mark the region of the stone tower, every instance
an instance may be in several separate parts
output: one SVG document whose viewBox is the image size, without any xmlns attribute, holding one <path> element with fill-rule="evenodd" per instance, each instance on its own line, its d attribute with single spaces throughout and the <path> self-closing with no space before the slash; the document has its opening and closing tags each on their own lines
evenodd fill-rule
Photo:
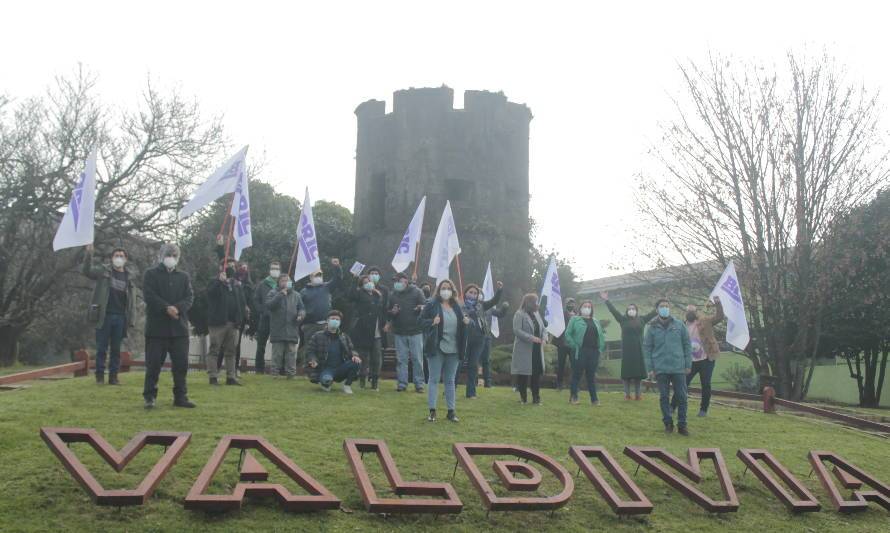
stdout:
<svg viewBox="0 0 890 533">
<path fill-rule="evenodd" d="M 514 307 L 523 291 L 535 289 L 529 286 L 530 261 L 529 246 L 529 126 L 532 115 L 527 105 L 509 102 L 504 94 L 485 91 L 465 91 L 463 109 L 453 109 L 453 89 L 443 86 L 439 88 L 414 88 L 394 92 L 392 112 L 386 114 L 384 101 L 369 100 L 356 107 L 357 133 L 354 222 L 358 260 L 393 272 L 390 262 L 421 198 L 427 196 L 418 280 L 426 280 L 432 242 L 447 199 L 451 201 L 462 250 L 461 263 L 464 284 L 482 283 L 487 261 L 492 261 L 493 278 L 503 280 L 510 300 Z M 458 283 L 457 267 L 452 262 L 451 278 Z"/>
</svg>

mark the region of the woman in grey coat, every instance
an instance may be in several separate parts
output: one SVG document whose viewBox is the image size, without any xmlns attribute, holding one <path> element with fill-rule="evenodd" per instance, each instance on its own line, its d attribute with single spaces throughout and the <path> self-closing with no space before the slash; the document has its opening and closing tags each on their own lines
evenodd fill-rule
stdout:
<svg viewBox="0 0 890 533">
<path fill-rule="evenodd" d="M 511 365 L 511 373 L 516 376 L 517 389 L 520 394 L 520 403 L 527 404 L 527 389 L 530 381 L 533 404 L 540 405 L 540 378 L 544 371 L 544 363 L 543 350 L 545 331 L 544 322 L 538 311 L 538 298 L 536 294 L 531 293 L 524 296 L 520 309 L 514 314 L 513 323 L 514 342 Z"/>
</svg>

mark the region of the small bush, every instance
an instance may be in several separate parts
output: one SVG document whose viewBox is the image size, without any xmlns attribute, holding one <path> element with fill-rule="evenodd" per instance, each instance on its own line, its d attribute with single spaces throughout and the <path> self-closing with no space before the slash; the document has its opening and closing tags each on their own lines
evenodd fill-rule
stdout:
<svg viewBox="0 0 890 533">
<path fill-rule="evenodd" d="M 737 363 L 735 363 L 726 370 L 722 375 L 723 379 L 731 384 L 735 391 L 755 394 L 759 392 L 759 384 L 754 372 L 753 368 L 743 366 Z"/>
</svg>

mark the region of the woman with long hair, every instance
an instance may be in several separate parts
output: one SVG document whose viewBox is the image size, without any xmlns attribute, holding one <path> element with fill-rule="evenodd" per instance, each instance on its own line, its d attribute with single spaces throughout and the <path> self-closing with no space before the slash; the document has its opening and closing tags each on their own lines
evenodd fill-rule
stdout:
<svg viewBox="0 0 890 533">
<path fill-rule="evenodd" d="M 490 321 L 485 312 L 497 305 L 501 298 L 503 285 L 498 280 L 497 290 L 492 299 L 485 301 L 481 299 L 482 291 L 480 287 L 474 284 L 468 284 L 464 290 L 462 311 L 469 321 L 466 338 L 466 398 L 471 399 L 477 398 L 476 390 L 478 371 L 486 341 L 490 335 Z"/>
<path fill-rule="evenodd" d="M 579 384 L 582 373 L 586 375 L 586 380 L 592 405 L 598 405 L 595 378 L 600 356 L 605 349 L 605 336 L 599 321 L 594 318 L 592 301 L 586 300 L 581 302 L 579 309 L 579 315 L 573 316 L 566 328 L 564 337 L 567 346 L 571 350 L 570 357 L 572 373 L 570 399 L 570 403 L 579 404 Z"/>
<path fill-rule="evenodd" d="M 469 321 L 464 315 L 457 300 L 453 282 L 447 279 L 440 282 L 431 301 L 426 304 L 422 312 L 420 321 L 424 329 L 424 352 L 428 361 L 429 372 L 427 386 L 429 414 L 427 420 L 434 423 L 437 417 L 438 384 L 441 377 L 444 381 L 447 410 L 447 420 L 458 423 L 455 401 L 456 396 L 455 385 L 456 374 L 460 360 L 465 356 L 465 327 Z"/>
<path fill-rule="evenodd" d="M 520 394 L 520 400 L 523 404 L 527 403 L 527 390 L 530 383 L 533 404 L 541 405 L 540 390 L 540 378 L 544 371 L 544 363 L 543 350 L 545 330 L 544 322 L 538 311 L 538 296 L 533 293 L 524 295 L 520 309 L 514 313 L 513 322 L 514 344 L 511 365 L 511 373 L 516 376 L 517 389 Z"/>
</svg>

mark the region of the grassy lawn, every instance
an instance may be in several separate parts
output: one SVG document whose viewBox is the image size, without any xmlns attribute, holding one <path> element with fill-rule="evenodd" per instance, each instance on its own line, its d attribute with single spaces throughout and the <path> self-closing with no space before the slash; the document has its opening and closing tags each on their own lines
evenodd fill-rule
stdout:
<svg viewBox="0 0 890 533">
<path fill-rule="evenodd" d="M 744 466 L 734 457 L 738 447 L 766 448 L 804 481 L 826 508 L 831 504 L 815 478 L 807 479 L 807 452 L 813 448 L 833 450 L 885 481 L 890 481 L 888 441 L 824 423 L 715 406 L 709 418 L 690 420 L 691 438 L 663 434 L 655 396 L 647 395 L 642 402 L 625 402 L 619 393 L 603 393 L 600 407 L 567 405 L 567 394 L 543 391 L 544 406 L 519 405 L 509 388 L 482 389 L 479 401 L 463 400 L 463 386 L 458 387 L 459 424 L 425 422 L 425 397 L 412 392 L 396 393 L 392 382 L 384 382 L 380 393 L 357 390 L 352 398 L 338 392 L 325 394 L 306 381 L 288 382 L 264 376 L 246 376 L 244 387 L 208 387 L 203 373 L 190 374 L 191 397 L 199 406 L 193 410 L 174 410 L 170 404 L 171 375 L 162 375 L 159 408 L 147 413 L 141 407 L 142 373 L 122 374 L 122 387 L 97 386 L 88 378 L 72 379 L 20 391 L 0 393 L 0 454 L 3 458 L 3 475 L 0 480 L 0 531 L 294 531 L 413 531 L 447 527 L 447 531 L 590 530 L 631 531 L 876 531 L 888 529 L 888 513 L 875 505 L 855 516 L 844 516 L 830 510 L 792 517 L 752 475 L 740 478 Z M 573 500 L 553 517 L 544 512 L 494 513 L 487 519 L 478 496 L 461 470 L 453 483 L 465 506 L 462 514 L 437 519 L 429 515 L 381 516 L 366 514 L 342 449 L 342 441 L 349 437 L 386 439 L 405 480 L 448 481 L 453 467 L 452 442 L 507 442 L 537 448 L 576 472 L 567 452 L 569 444 L 605 445 L 630 474 L 633 463 L 622 455 L 624 445 L 662 446 L 684 459 L 687 446 L 722 448 L 742 503 L 738 514 L 711 516 L 643 469 L 635 479 L 656 507 L 646 519 L 617 519 L 585 478 L 577 478 Z M 348 511 L 298 515 L 282 512 L 274 501 L 252 500 L 239 512 L 215 516 L 183 509 L 182 500 L 223 434 L 262 434 L 341 499 Z M 95 427 L 114 446 L 121 447 L 139 430 L 193 431 L 191 443 L 146 506 L 119 509 L 95 506 L 45 446 L 38 434 L 40 426 Z M 148 447 L 120 474 L 116 474 L 86 444 L 72 444 L 79 457 L 107 488 L 134 488 L 161 454 L 160 447 Z M 215 492 L 228 492 L 236 480 L 237 452 L 230 452 L 212 487 Z M 379 492 L 387 490 L 381 471 L 371 456 L 365 456 Z M 719 498 L 719 489 L 712 468 L 706 466 L 704 491 Z M 272 481 L 284 482 L 294 493 L 300 490 L 262 458 Z M 480 469 L 492 477 L 490 458 L 479 458 Z M 555 484 L 551 478 L 544 486 L 552 492 Z"/>
</svg>

